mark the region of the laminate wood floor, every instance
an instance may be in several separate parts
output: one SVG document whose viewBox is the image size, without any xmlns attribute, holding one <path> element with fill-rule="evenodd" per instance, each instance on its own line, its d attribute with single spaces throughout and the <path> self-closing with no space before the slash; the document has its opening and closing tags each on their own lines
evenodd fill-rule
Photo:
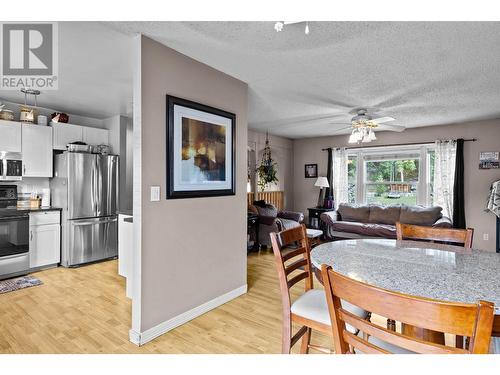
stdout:
<svg viewBox="0 0 500 375">
<path fill-rule="evenodd" d="M 128 334 L 131 323 L 131 301 L 125 297 L 125 280 L 117 274 L 117 261 L 109 261 L 74 269 L 56 268 L 34 273 L 44 284 L 40 286 L 25 289 L 0 295 L 0 353 L 279 353 L 281 346 L 281 302 L 273 255 L 269 250 L 248 255 L 248 293 L 181 326 L 141 347 L 129 343 Z M 319 333 L 313 335 L 313 343 L 329 345 L 330 339 Z M 302 290 L 297 286 L 296 293 Z"/>
</svg>

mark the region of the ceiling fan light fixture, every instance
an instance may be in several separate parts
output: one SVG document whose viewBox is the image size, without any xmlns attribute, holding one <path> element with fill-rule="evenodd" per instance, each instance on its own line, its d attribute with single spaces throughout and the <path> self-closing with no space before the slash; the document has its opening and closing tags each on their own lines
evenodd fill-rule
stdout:
<svg viewBox="0 0 500 375">
<path fill-rule="evenodd" d="M 274 28 L 276 32 L 281 32 L 283 30 L 284 22 L 280 21 L 279 21 L 275 23 Z"/>
<path fill-rule="evenodd" d="M 348 143 L 353 144 L 353 143 L 357 143 L 358 141 L 357 132 L 355 132 L 353 131 L 349 138 L 349 139 Z"/>
<path fill-rule="evenodd" d="M 375 133 L 373 130 L 374 129 L 370 129 L 368 134 L 368 138 L 370 142 L 373 141 L 377 140 Z"/>
</svg>

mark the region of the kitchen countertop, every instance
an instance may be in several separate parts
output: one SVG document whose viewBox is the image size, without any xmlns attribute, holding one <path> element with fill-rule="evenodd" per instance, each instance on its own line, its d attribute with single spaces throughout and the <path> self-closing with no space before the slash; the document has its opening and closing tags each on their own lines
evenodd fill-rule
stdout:
<svg viewBox="0 0 500 375">
<path fill-rule="evenodd" d="M 56 211 L 60 211 L 63 209 L 56 207 L 43 207 L 39 208 L 0 208 L 0 217 L 4 217 L 11 216 L 20 215 L 32 212 L 37 212 Z"/>
</svg>

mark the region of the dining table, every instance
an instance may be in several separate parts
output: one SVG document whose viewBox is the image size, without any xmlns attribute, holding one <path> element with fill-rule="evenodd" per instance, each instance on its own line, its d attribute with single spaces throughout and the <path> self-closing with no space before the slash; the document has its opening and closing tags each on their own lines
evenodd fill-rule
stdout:
<svg viewBox="0 0 500 375">
<path fill-rule="evenodd" d="M 496 253 L 430 242 L 386 239 L 347 239 L 320 244 L 311 250 L 311 262 L 320 281 L 321 277 L 320 271 L 323 264 L 330 265 L 335 271 L 353 279 L 378 287 L 410 295 L 446 301 L 473 303 L 484 300 L 495 304 L 491 351 L 500 354 L 500 254 Z"/>
</svg>

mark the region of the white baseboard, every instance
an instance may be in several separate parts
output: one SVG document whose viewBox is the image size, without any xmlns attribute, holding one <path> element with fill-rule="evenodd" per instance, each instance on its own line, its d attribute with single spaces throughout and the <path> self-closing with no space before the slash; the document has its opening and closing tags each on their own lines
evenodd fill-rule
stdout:
<svg viewBox="0 0 500 375">
<path fill-rule="evenodd" d="M 143 345 L 161 335 L 195 318 L 213 309 L 218 307 L 231 300 L 247 292 L 247 284 L 217 297 L 205 303 L 157 325 L 141 333 L 133 330 L 129 330 L 129 338 L 131 342 L 139 346 Z"/>
</svg>

